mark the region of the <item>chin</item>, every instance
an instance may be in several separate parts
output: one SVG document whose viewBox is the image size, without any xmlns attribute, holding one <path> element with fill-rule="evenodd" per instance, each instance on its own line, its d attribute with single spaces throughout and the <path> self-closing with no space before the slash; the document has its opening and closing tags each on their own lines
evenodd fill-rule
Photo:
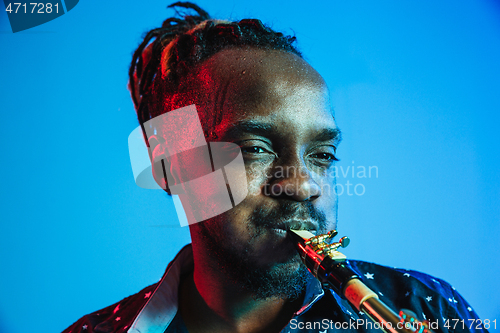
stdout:
<svg viewBox="0 0 500 333">
<path fill-rule="evenodd" d="M 260 238 L 249 247 L 249 251 L 254 261 L 260 262 L 264 265 L 272 265 L 277 263 L 282 264 L 286 264 L 296 268 L 300 265 L 301 261 L 299 255 L 292 242 L 287 238 L 275 233 L 271 233 Z"/>
</svg>

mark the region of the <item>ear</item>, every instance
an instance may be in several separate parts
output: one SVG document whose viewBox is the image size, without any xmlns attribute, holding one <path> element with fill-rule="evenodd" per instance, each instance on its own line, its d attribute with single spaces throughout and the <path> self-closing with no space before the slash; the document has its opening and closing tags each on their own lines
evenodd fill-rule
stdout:
<svg viewBox="0 0 500 333">
<path fill-rule="evenodd" d="M 158 185 L 163 189 L 170 195 L 172 195 L 168 186 L 167 177 L 166 173 L 169 172 L 170 168 L 165 157 L 165 146 L 162 142 L 161 138 L 156 135 L 153 135 L 148 138 L 148 143 L 149 147 L 148 151 L 151 162 L 153 176 Z"/>
</svg>

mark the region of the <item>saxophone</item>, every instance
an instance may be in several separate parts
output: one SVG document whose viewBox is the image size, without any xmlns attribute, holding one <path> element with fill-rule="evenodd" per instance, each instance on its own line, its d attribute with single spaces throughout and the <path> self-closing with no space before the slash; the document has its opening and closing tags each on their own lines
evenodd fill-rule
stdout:
<svg viewBox="0 0 500 333">
<path fill-rule="evenodd" d="M 345 248 L 350 242 L 349 237 L 343 237 L 337 242 L 329 243 L 337 235 L 337 231 L 333 230 L 326 234 L 315 236 L 306 230 L 289 230 L 288 232 L 292 238 L 302 260 L 310 272 L 322 283 L 323 287 L 332 289 L 351 303 L 358 311 L 362 311 L 372 320 L 377 323 L 382 330 L 387 333 L 433 333 L 427 321 L 419 321 L 414 313 L 408 310 L 402 310 L 397 314 L 380 300 L 377 294 L 366 286 L 361 280 L 359 276 L 350 266 L 345 255 L 338 251 L 339 247 Z"/>
</svg>

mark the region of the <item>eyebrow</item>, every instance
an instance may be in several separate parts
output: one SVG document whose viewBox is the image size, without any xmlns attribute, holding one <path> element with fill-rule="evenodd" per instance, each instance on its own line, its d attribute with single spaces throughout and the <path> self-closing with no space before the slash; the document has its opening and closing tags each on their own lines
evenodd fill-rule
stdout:
<svg viewBox="0 0 500 333">
<path fill-rule="evenodd" d="M 341 141 L 342 139 L 342 134 L 339 128 L 325 128 L 317 135 L 315 136 L 313 141 L 334 141 L 337 146 Z"/>
<path fill-rule="evenodd" d="M 257 135 L 270 138 L 277 137 L 280 133 L 274 124 L 265 123 L 254 120 L 245 120 L 236 123 L 228 128 L 226 132 L 224 133 L 223 137 L 234 137 L 243 132 Z M 324 128 L 316 135 L 314 137 L 312 141 L 334 141 L 337 145 L 342 139 L 341 130 L 337 128 Z"/>
<path fill-rule="evenodd" d="M 232 137 L 237 135 L 243 132 L 248 133 L 255 134 L 260 136 L 269 137 L 276 136 L 279 132 L 273 124 L 265 123 L 253 120 L 245 120 L 236 123 L 229 127 L 226 132 L 224 136 Z"/>
</svg>

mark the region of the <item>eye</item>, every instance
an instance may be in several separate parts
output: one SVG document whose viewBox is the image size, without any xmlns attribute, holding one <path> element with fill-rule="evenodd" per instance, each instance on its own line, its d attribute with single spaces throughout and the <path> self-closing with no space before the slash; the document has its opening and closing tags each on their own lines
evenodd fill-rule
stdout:
<svg viewBox="0 0 500 333">
<path fill-rule="evenodd" d="M 320 153 L 312 154 L 311 157 L 316 158 L 323 161 L 329 161 L 327 162 L 334 161 L 339 161 L 339 160 L 335 155 L 331 153 L 327 153 L 323 152 L 324 153 Z"/>
<path fill-rule="evenodd" d="M 241 142 L 237 143 L 239 145 L 245 162 L 250 162 L 267 163 L 271 163 L 277 156 L 273 150 L 271 145 L 266 142 L 259 140 L 251 139 L 253 140 L 245 140 Z"/>
<path fill-rule="evenodd" d="M 308 157 L 311 163 L 316 166 L 324 170 L 328 169 L 334 165 L 339 159 L 335 156 L 336 152 L 336 147 L 332 145 L 323 145 L 316 147 L 309 153 Z"/>
<path fill-rule="evenodd" d="M 261 147 L 257 146 L 251 146 L 247 147 L 241 147 L 241 152 L 245 154 L 245 153 L 256 154 L 266 153 L 267 151 Z"/>
</svg>

